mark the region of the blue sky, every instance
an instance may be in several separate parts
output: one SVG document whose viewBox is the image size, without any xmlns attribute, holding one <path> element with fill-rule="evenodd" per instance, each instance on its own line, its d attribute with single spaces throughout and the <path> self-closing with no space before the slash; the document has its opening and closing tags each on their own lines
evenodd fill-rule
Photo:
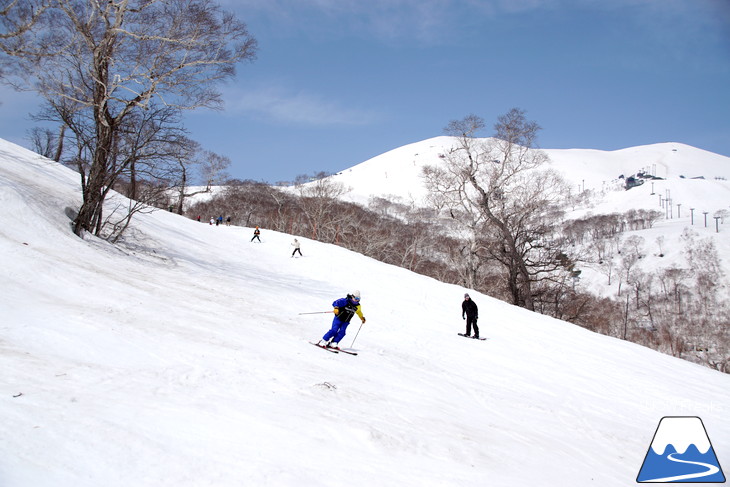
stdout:
<svg viewBox="0 0 730 487">
<path fill-rule="evenodd" d="M 237 13 L 260 43 L 256 62 L 240 65 L 236 79 L 221 87 L 226 105 L 225 111 L 198 111 L 186 114 L 185 123 L 192 136 L 207 149 L 232 158 L 231 177 L 277 182 L 320 171 L 336 172 L 403 145 L 440 135 L 449 121 L 473 113 L 483 117 L 490 128 L 498 116 L 517 106 L 542 126 L 539 143 L 542 148 L 583 148 L 614 150 L 638 145 L 674 141 L 730 156 L 730 0 L 220 0 L 224 7 Z M 25 132 L 32 124 L 26 114 L 34 109 L 34 97 L 1 89 L 0 137 L 26 145 Z"/>
</svg>

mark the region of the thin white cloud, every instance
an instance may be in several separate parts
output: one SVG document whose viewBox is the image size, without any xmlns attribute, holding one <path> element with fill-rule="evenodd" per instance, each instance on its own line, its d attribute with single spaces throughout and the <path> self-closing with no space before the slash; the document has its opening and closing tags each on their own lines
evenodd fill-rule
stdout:
<svg viewBox="0 0 730 487">
<path fill-rule="evenodd" d="M 368 125 L 374 123 L 381 117 L 373 110 L 344 106 L 336 101 L 327 99 L 321 95 L 299 91 L 294 92 L 281 88 L 264 88 L 242 92 L 227 92 L 226 97 L 226 110 L 237 114 L 244 113 L 273 122 L 315 126 L 336 125 Z"/>
<path fill-rule="evenodd" d="M 239 0 L 227 0 L 229 5 L 223 5 L 238 12 L 244 21 L 247 15 L 256 14 L 263 15 L 280 27 L 283 32 L 307 32 L 313 36 L 338 36 L 355 34 L 385 41 L 411 39 L 421 42 L 431 42 L 446 34 L 447 27 L 453 18 L 454 6 L 457 0 L 373 0 L 366 2 L 359 0 Z"/>
</svg>

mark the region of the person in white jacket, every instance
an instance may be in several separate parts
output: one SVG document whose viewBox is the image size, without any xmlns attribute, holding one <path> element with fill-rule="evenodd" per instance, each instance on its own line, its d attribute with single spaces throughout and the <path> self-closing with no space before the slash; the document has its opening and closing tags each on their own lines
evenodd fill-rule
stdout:
<svg viewBox="0 0 730 487">
<path fill-rule="evenodd" d="M 294 246 L 294 250 L 291 256 L 292 258 L 298 252 L 300 256 L 303 256 L 301 252 L 300 246 L 300 242 L 295 238 L 291 245 Z"/>
</svg>

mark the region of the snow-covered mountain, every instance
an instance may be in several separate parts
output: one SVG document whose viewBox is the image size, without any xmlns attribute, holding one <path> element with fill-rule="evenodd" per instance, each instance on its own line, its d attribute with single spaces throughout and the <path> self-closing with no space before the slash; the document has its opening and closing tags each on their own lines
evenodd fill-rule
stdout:
<svg viewBox="0 0 730 487">
<path fill-rule="evenodd" d="M 584 149 L 543 149 L 550 159 L 550 164 L 572 183 L 576 191 L 591 191 L 598 192 L 615 190 L 620 176 L 627 177 L 642 171 L 666 180 L 666 182 L 656 181 L 653 189 L 656 194 L 664 194 L 666 189 L 680 188 L 694 178 L 702 177 L 707 185 L 702 191 L 694 191 L 695 186 L 688 192 L 692 197 L 685 197 L 685 192 L 675 198 L 675 204 L 684 202 L 687 213 L 690 206 L 701 207 L 708 196 L 707 207 L 715 205 L 714 191 L 723 191 L 723 198 L 717 198 L 727 207 L 727 197 L 730 192 L 730 158 L 678 143 L 661 143 L 612 151 L 604 151 Z M 441 136 L 399 147 L 342 171 L 332 177 L 333 181 L 340 182 L 351 189 L 347 199 L 366 204 L 371 196 L 396 197 L 422 205 L 426 192 L 421 175 L 424 166 L 442 164 L 442 159 L 454 145 L 454 138 L 446 136 Z M 645 204 L 652 208 L 659 207 L 658 196 Z M 652 184 L 646 184 L 642 189 L 652 193 Z M 622 210 L 621 204 L 615 210 Z M 627 207 L 635 207 L 633 202 Z"/>
<path fill-rule="evenodd" d="M 587 197 L 566 216 L 570 219 L 595 214 L 623 213 L 632 209 L 657 210 L 664 215 L 653 228 L 626 232 L 624 236 L 635 234 L 644 238 L 646 258 L 640 265 L 646 269 L 687 265 L 682 254 L 684 229 L 693 230 L 699 239 L 708 238 L 713 241 L 721 260 L 720 264 L 726 275 L 730 277 L 730 217 L 718 223 L 712 216 L 719 210 L 730 210 L 730 158 L 679 143 L 661 143 L 612 151 L 603 151 L 583 149 L 545 149 L 552 167 L 561 173 L 569 183 L 575 195 L 584 193 Z M 442 158 L 454 144 L 454 138 L 442 136 L 407 145 L 390 151 L 333 175 L 331 179 L 350 188 L 344 199 L 366 205 L 373 196 L 424 206 L 427 192 L 421 174 L 425 166 L 443 164 Z M 589 265 L 580 265 L 582 276 L 580 286 L 596 294 L 610 296 L 616 294 L 620 281 L 615 279 L 609 286 L 607 279 Z M 625 178 L 641 172 L 661 179 L 645 179 L 643 185 L 625 191 Z M 663 240 L 662 249 L 656 244 L 657 237 Z M 716 230 L 716 223 L 723 225 L 719 234 Z M 671 199 L 671 208 L 666 205 L 667 197 Z"/>
<path fill-rule="evenodd" d="M 91 237 L 81 240 L 72 234 L 69 222 L 81 199 L 78 177 L 72 171 L 12 144 L 0 140 L 0 290 L 0 483 L 3 487 L 50 486 L 340 486 L 612 486 L 633 484 L 659 421 L 664 416 L 700 416 L 706 426 L 721 465 L 730 465 L 730 376 L 515 307 L 469 290 L 444 284 L 339 248 L 299 237 L 304 258 L 290 258 L 292 236 L 264 230 L 261 244 L 251 243 L 252 229 L 201 224 L 165 211 L 138 215 L 124 242 L 116 247 Z M 309 345 L 329 328 L 331 314 L 299 314 L 331 310 L 330 303 L 355 288 L 361 290 L 366 324 L 353 323 L 343 344 L 360 350 L 359 357 L 329 353 Z M 456 336 L 463 328 L 460 305 L 466 290 L 479 306 L 483 343 Z"/>
</svg>

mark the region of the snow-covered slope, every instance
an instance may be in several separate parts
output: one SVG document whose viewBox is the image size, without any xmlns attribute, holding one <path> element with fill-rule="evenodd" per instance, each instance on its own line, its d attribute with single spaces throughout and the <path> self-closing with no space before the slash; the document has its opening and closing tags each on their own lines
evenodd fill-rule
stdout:
<svg viewBox="0 0 730 487">
<path fill-rule="evenodd" d="M 70 215 L 81 199 L 74 173 L 8 142 L 0 141 L 0 256 L 3 281 L 0 296 L 0 484 L 4 487 L 51 486 L 404 486 L 612 486 L 633 484 L 662 416 L 701 416 L 722 465 L 730 465 L 730 377 L 632 344 L 609 338 L 470 292 L 480 309 L 483 342 L 460 338 L 462 290 L 341 249 L 301 238 L 304 258 L 290 258 L 292 236 L 264 230 L 261 244 L 250 243 L 251 229 L 204 225 L 164 211 L 138 216 L 124 246 L 115 247 L 90 237 L 83 241 L 70 234 Z M 302 312 L 329 311 L 331 302 L 354 288 L 361 289 L 366 320 L 354 344 L 360 356 L 327 353 L 308 344 L 326 332 L 332 315 L 298 315 Z M 343 344 L 350 346 L 360 326 L 356 318 Z"/>
<path fill-rule="evenodd" d="M 333 181 L 344 184 L 351 191 L 343 198 L 348 200 L 367 205 L 370 197 L 375 196 L 393 199 L 400 198 L 407 203 L 413 202 L 418 205 L 423 205 L 427 191 L 423 183 L 421 174 L 424 167 L 430 165 L 437 165 L 441 163 L 441 157 L 446 154 L 453 144 L 452 137 L 442 136 L 403 146 L 389 151 L 350 168 L 344 170 L 331 177 Z"/>
</svg>

